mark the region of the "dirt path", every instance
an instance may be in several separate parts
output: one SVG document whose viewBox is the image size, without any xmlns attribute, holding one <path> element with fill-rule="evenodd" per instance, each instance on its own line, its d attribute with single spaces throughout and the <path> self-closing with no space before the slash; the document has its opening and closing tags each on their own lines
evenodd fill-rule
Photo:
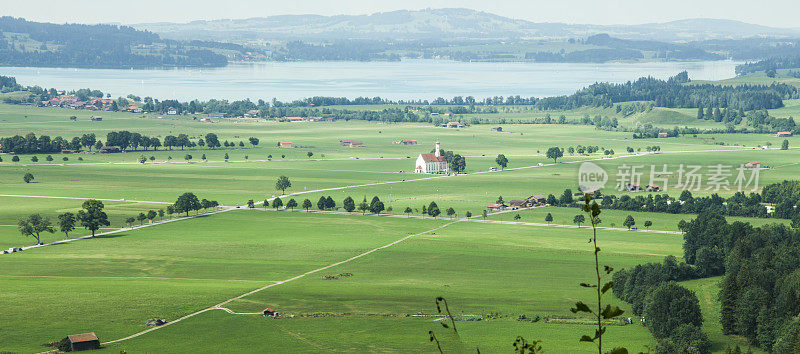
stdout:
<svg viewBox="0 0 800 354">
<path fill-rule="evenodd" d="M 276 286 L 300 279 L 306 276 L 352 261 L 378 251 L 392 246 L 407 240 L 413 237 L 437 231 L 460 221 L 456 220 L 429 230 L 406 236 L 390 243 L 370 250 L 357 255 L 335 263 L 306 272 L 288 279 L 276 282 L 226 300 L 215 305 L 189 314 L 160 326 L 151 328 L 126 337 L 102 343 L 102 345 L 106 345 L 116 343 L 135 338 L 158 329 L 180 322 L 185 319 L 213 310 L 222 310 L 232 314 L 239 314 L 223 306 L 231 302 Z M 243 314 L 251 314 L 249 313 L 240 313 Z"/>
</svg>

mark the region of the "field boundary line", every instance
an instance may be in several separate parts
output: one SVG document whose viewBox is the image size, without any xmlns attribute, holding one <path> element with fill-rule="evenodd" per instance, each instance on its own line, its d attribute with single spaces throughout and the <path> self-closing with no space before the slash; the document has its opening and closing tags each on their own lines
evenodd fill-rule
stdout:
<svg viewBox="0 0 800 354">
<path fill-rule="evenodd" d="M 166 327 L 197 315 L 213 310 L 221 310 L 231 314 L 236 314 L 235 312 L 222 306 L 234 301 L 262 291 L 272 287 L 287 283 L 324 270 L 355 260 L 375 252 L 392 246 L 407 240 L 413 237 L 433 232 L 444 228 L 463 220 L 455 220 L 443 225 L 424 231 L 409 235 L 382 246 L 377 247 L 344 260 L 312 270 L 285 280 L 279 281 L 226 300 L 215 305 L 186 315 L 161 326 L 151 328 L 131 335 L 123 338 L 101 343 L 103 345 L 116 343 L 135 338 L 155 330 Z"/>
</svg>

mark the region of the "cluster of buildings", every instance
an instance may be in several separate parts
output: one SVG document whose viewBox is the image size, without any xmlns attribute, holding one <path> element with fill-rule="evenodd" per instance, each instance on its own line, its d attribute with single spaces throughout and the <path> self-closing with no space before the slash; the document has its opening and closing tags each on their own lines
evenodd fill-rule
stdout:
<svg viewBox="0 0 800 354">
<path fill-rule="evenodd" d="M 507 205 L 505 202 L 495 203 L 487 205 L 487 209 L 491 211 L 499 211 L 503 210 L 510 209 L 514 210 L 522 208 L 528 208 L 536 206 L 546 205 L 546 197 L 543 195 L 534 195 L 522 200 L 510 200 Z"/>
<path fill-rule="evenodd" d="M 74 109 L 96 110 L 103 111 L 109 111 L 113 110 L 115 100 L 111 99 L 94 98 L 83 100 L 74 95 L 62 94 L 47 100 L 41 101 L 41 107 L 50 107 Z M 117 111 L 121 111 L 137 113 L 142 113 L 142 108 L 132 104 L 126 107 L 117 107 Z"/>
</svg>

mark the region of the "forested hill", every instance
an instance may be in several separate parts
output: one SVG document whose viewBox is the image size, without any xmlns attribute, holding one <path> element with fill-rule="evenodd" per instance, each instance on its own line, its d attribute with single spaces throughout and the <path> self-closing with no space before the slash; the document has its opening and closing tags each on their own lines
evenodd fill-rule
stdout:
<svg viewBox="0 0 800 354">
<path fill-rule="evenodd" d="M 0 66 L 72 67 L 91 68 L 132 68 L 155 67 L 218 67 L 227 65 L 227 57 L 213 50 L 213 46 L 207 46 L 200 42 L 184 42 L 161 39 L 157 34 L 124 26 L 105 25 L 59 24 L 32 22 L 20 18 L 0 17 Z"/>
</svg>

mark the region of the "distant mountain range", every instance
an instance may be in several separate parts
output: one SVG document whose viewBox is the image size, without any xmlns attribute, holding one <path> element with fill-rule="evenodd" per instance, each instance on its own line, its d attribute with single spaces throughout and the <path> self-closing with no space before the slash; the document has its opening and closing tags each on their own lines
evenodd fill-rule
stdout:
<svg viewBox="0 0 800 354">
<path fill-rule="evenodd" d="M 777 28 L 751 24 L 738 21 L 715 19 L 690 19 L 660 23 L 633 25 L 603 25 L 548 23 L 536 23 L 463 8 L 449 8 L 447 9 L 403 10 L 365 15 L 342 15 L 332 16 L 310 15 L 288 15 L 232 20 L 195 21 L 183 24 L 175 23 L 149 23 L 132 25 L 134 28 L 152 31 L 166 38 L 186 40 L 244 41 L 263 40 L 339 40 L 352 39 L 375 40 L 413 40 L 430 39 L 445 40 L 504 39 L 521 40 L 582 38 L 601 33 L 623 39 L 674 42 L 686 42 L 719 39 L 738 39 L 754 37 L 800 38 L 800 28 Z"/>
</svg>

